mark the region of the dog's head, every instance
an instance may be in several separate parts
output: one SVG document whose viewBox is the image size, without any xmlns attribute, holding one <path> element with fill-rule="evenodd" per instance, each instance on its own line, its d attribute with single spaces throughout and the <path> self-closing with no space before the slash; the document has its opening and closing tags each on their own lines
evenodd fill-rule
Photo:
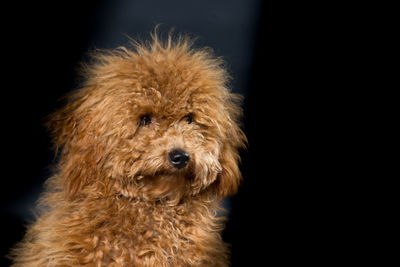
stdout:
<svg viewBox="0 0 400 267">
<path fill-rule="evenodd" d="M 227 88 L 228 76 L 220 60 L 213 57 L 209 50 L 191 50 L 188 39 L 182 38 L 174 42 L 170 38 L 164 44 L 154 37 L 152 41 L 146 44 L 134 44 L 132 50 L 121 48 L 117 50 L 96 53 L 94 62 L 85 68 L 85 82 L 82 88 L 71 95 L 65 107 L 51 116 L 49 124 L 53 134 L 56 146 L 61 149 L 61 159 L 59 165 L 60 176 L 65 180 L 65 191 L 69 197 L 73 197 L 85 191 L 94 190 L 96 184 L 110 184 L 115 192 L 129 198 L 143 198 L 149 200 L 166 200 L 175 201 L 184 196 L 191 196 L 205 191 L 222 197 L 236 192 L 241 176 L 238 167 L 238 148 L 243 147 L 246 139 L 238 124 L 241 114 L 240 97 L 229 92 Z"/>
</svg>

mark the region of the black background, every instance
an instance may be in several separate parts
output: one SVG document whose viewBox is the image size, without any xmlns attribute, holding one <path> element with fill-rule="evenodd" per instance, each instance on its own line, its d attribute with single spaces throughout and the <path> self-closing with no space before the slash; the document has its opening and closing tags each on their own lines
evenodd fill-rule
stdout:
<svg viewBox="0 0 400 267">
<path fill-rule="evenodd" d="M 242 169 L 244 181 L 238 194 L 230 200 L 230 217 L 223 238 L 232 245 L 232 266 L 275 266 L 290 263 L 320 263 L 335 262 L 337 256 L 347 252 L 336 247 L 335 242 L 340 238 L 343 221 L 331 215 L 335 212 L 330 196 L 336 184 L 337 169 L 331 163 L 333 152 L 328 158 L 325 152 L 337 144 L 333 136 L 342 134 L 329 127 L 327 122 L 333 119 L 325 107 L 332 104 L 333 90 L 337 85 L 331 73 L 340 57 L 340 42 L 330 39 L 334 26 L 323 18 L 329 13 L 323 6 L 317 16 L 306 6 L 273 6 L 261 1 L 207 1 L 144 1 L 55 1 L 51 4 L 36 1 L 20 2 L 4 8 L 3 39 L 3 85 L 1 89 L 2 108 L 3 172 L 1 179 L 1 255 L 6 254 L 9 248 L 23 236 L 25 223 L 32 218 L 30 210 L 42 189 L 42 184 L 50 174 L 49 168 L 54 160 L 54 154 L 50 149 L 49 138 L 43 126 L 44 118 L 57 107 L 57 100 L 79 84 L 78 68 L 81 61 L 87 60 L 87 52 L 95 48 L 111 48 L 128 44 L 125 35 L 146 39 L 156 24 L 161 24 L 161 31 L 168 32 L 173 26 L 176 33 L 187 33 L 199 37 L 196 46 L 213 46 L 216 55 L 221 56 L 227 61 L 233 78 L 232 89 L 245 96 L 243 107 L 245 112 L 244 128 L 249 140 L 249 149 L 242 152 Z M 0 263 L 6 267 L 10 262 L 2 258 Z"/>
</svg>

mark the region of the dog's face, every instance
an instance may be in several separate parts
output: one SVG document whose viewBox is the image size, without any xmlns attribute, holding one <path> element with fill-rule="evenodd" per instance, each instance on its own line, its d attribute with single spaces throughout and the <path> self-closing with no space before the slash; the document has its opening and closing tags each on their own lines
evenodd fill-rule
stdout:
<svg viewBox="0 0 400 267">
<path fill-rule="evenodd" d="M 245 136 L 237 124 L 241 114 L 238 96 L 230 93 L 226 87 L 227 75 L 219 60 L 214 59 L 204 50 L 195 52 L 188 49 L 187 42 L 162 45 L 156 39 L 149 47 L 137 46 L 135 51 L 121 50 L 98 55 L 96 63 L 86 69 L 87 80 L 83 88 L 73 94 L 65 108 L 55 114 L 49 122 L 55 137 L 56 146 L 62 147 L 60 166 L 61 176 L 65 177 L 66 192 L 69 196 L 73 196 L 85 190 L 93 190 L 95 184 L 111 184 L 116 193 L 129 198 L 139 198 L 147 200 L 170 201 L 174 203 L 185 196 L 192 196 L 203 192 L 223 196 L 234 193 L 237 189 L 240 179 L 240 173 L 237 165 L 239 159 L 237 149 L 244 146 Z"/>
</svg>

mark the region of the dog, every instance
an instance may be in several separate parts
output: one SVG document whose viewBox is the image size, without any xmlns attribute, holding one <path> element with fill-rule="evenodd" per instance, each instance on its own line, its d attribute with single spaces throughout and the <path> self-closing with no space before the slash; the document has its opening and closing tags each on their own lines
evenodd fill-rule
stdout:
<svg viewBox="0 0 400 267">
<path fill-rule="evenodd" d="M 90 62 L 82 66 L 83 81 L 80 88 L 67 96 L 65 105 L 50 115 L 47 125 L 50 131 L 57 157 L 54 173 L 46 182 L 46 188 L 38 203 L 39 212 L 35 222 L 30 225 L 24 238 L 12 251 L 13 266 L 229 266 L 229 246 L 221 238 L 225 220 L 219 213 L 221 200 L 225 197 L 236 193 L 242 177 L 238 166 L 240 159 L 239 150 L 246 147 L 246 136 L 241 128 L 242 110 L 240 106 L 242 97 L 231 92 L 228 86 L 230 79 L 223 61 L 215 56 L 210 48 L 195 49 L 190 38 L 184 36 L 174 38 L 171 34 L 164 41 L 154 32 L 147 42 L 132 41 L 128 47 L 95 52 Z"/>
</svg>

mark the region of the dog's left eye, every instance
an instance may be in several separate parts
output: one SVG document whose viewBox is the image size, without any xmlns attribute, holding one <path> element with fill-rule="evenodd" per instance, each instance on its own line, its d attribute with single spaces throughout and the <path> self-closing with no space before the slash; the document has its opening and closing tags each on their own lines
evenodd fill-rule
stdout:
<svg viewBox="0 0 400 267">
<path fill-rule="evenodd" d="M 140 119 L 139 126 L 143 126 L 150 125 L 152 121 L 151 118 L 152 117 L 148 114 L 146 114 L 140 117 Z"/>
<path fill-rule="evenodd" d="M 184 117 L 182 118 L 187 121 L 188 124 L 191 124 L 193 121 L 193 115 L 191 114 L 189 114 Z"/>
</svg>

